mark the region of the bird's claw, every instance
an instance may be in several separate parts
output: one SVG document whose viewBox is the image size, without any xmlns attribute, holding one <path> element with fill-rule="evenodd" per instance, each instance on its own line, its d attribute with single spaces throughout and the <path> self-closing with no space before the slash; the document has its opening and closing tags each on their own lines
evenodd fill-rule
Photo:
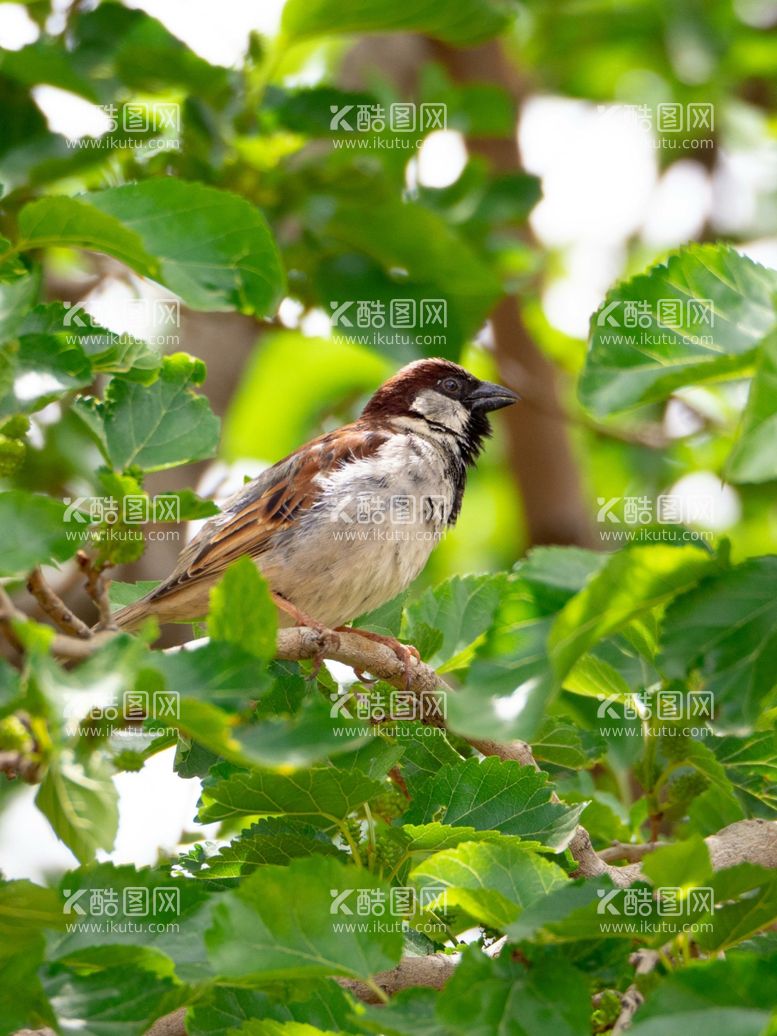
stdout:
<svg viewBox="0 0 777 1036">
<path fill-rule="evenodd" d="M 413 666 L 421 661 L 420 654 L 413 645 L 406 645 L 400 642 L 396 638 L 379 634 L 359 628 L 347 627 L 337 627 L 335 632 L 345 632 L 355 634 L 374 642 L 383 644 L 392 650 L 403 666 L 403 679 L 404 689 L 409 691 L 411 687 Z M 355 670 L 358 680 L 363 681 L 363 673 Z"/>
<path fill-rule="evenodd" d="M 377 678 L 370 677 L 360 669 L 354 667 L 354 673 L 359 683 L 369 687 L 369 686 L 373 686 L 379 682 Z"/>
<path fill-rule="evenodd" d="M 281 595 L 274 592 L 270 594 L 279 610 L 291 616 L 297 626 L 309 628 L 316 632 L 318 645 L 316 652 L 312 657 L 313 666 L 311 674 L 312 680 L 317 677 L 326 657 L 338 651 L 340 646 L 340 638 L 337 632 L 323 625 L 299 609 Z"/>
<path fill-rule="evenodd" d="M 340 644 L 340 638 L 337 632 L 326 627 L 317 625 L 312 627 L 318 635 L 318 648 L 312 658 L 313 666 L 311 672 L 311 678 L 316 679 L 325 659 L 339 650 Z"/>
</svg>

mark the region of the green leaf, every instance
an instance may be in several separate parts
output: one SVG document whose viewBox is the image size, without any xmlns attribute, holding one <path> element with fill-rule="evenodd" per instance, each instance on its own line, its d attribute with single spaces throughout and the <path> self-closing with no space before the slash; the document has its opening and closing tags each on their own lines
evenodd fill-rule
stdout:
<svg viewBox="0 0 777 1036">
<path fill-rule="evenodd" d="M 26 313 L 37 302 L 40 289 L 41 274 L 38 266 L 24 277 L 10 281 L 0 281 L 0 340 L 4 341 L 14 336 L 25 318 Z M 4 353 L 0 352 L 0 358 Z"/>
<path fill-rule="evenodd" d="M 0 395 L 0 418 L 17 414 L 34 412 L 74 390 L 89 385 L 93 379 L 92 369 L 81 347 L 50 336 L 36 334 L 21 336 L 15 349 L 9 348 L 12 381 L 8 391 Z"/>
<path fill-rule="evenodd" d="M 563 688 L 575 694 L 599 699 L 606 698 L 623 704 L 632 700 L 632 689 L 617 669 L 606 661 L 592 654 L 583 654 L 563 679 Z"/>
<path fill-rule="evenodd" d="M 44 929 L 63 929 L 65 922 L 61 900 L 55 891 L 43 888 L 25 880 L 0 882 L 0 959 L 23 952 L 31 952 Z"/>
<path fill-rule="evenodd" d="M 516 920 L 507 929 L 508 936 L 515 941 L 536 939 L 538 932 L 544 931 L 549 933 L 555 938 L 574 940 L 582 938 L 602 938 L 601 917 L 595 913 L 602 895 L 615 888 L 609 878 L 572 880 L 559 886 L 526 908 Z"/>
<path fill-rule="evenodd" d="M 695 797 L 688 807 L 689 829 L 706 837 L 717 832 L 735 822 L 746 818 L 745 812 L 735 795 L 722 793 L 717 787 L 708 787 L 705 791 Z"/>
<path fill-rule="evenodd" d="M 16 51 L 4 51 L 2 63 L 2 73 L 29 87 L 44 83 L 54 86 L 73 94 L 79 95 L 94 103 L 98 103 L 98 96 L 93 85 L 83 75 L 79 74 L 72 56 L 52 39 L 42 38 Z"/>
<path fill-rule="evenodd" d="M 555 547 L 538 547 L 531 550 L 525 560 L 518 563 L 515 570 L 532 591 L 534 599 L 544 614 L 559 611 L 568 600 L 582 589 L 591 577 L 597 573 L 607 562 L 608 554 L 575 547 Z"/>
<path fill-rule="evenodd" d="M 553 717 L 549 717 L 532 740 L 532 749 L 536 759 L 557 766 L 561 766 L 576 770 L 589 769 L 606 754 L 606 741 L 597 734 L 583 729 Z"/>
<path fill-rule="evenodd" d="M 229 83 L 229 71 L 221 66 L 211 64 L 192 51 L 158 21 L 144 14 L 130 25 L 116 41 L 118 45 L 115 52 L 116 72 L 122 83 L 138 93 L 164 93 L 165 87 L 178 86 L 200 98 L 216 99 Z"/>
<path fill-rule="evenodd" d="M 63 244 L 101 251 L 126 263 L 139 274 L 157 279 L 181 297 L 191 307 L 202 310 L 235 309 L 248 314 L 272 315 L 283 293 L 284 277 L 275 243 L 261 212 L 244 198 L 201 184 L 184 182 L 173 177 L 157 176 L 137 184 L 130 184 L 72 198 L 51 196 L 28 204 L 19 214 L 20 250 Z"/>
<path fill-rule="evenodd" d="M 494 575 L 474 576 L 453 576 L 426 592 L 406 608 L 401 633 L 403 640 L 416 644 L 422 631 L 431 629 L 441 634 L 438 647 L 425 661 L 442 672 L 459 668 L 470 660 L 475 646 L 484 637 L 494 617 L 508 578 L 504 572 Z"/>
<path fill-rule="evenodd" d="M 422 888 L 445 888 L 445 909 L 459 905 L 474 919 L 490 927 L 502 929 L 517 917 L 523 908 L 569 880 L 562 869 L 530 849 L 518 839 L 503 837 L 498 842 L 464 843 L 453 849 L 436 853 L 412 870 L 409 877 Z"/>
<path fill-rule="evenodd" d="M 183 689 L 187 696 L 219 703 L 243 702 L 249 698 L 256 697 L 265 692 L 270 682 L 270 677 L 264 660 L 233 644 L 226 642 L 209 641 L 194 648 L 186 648 L 173 653 L 153 652 L 150 662 L 154 669 L 163 675 L 168 690 Z M 124 602 L 117 600 L 115 604 L 132 603 L 131 600 Z"/>
<path fill-rule="evenodd" d="M 505 741 L 514 738 L 530 739 L 542 718 L 554 689 L 547 659 L 547 635 L 551 619 L 541 614 L 532 589 L 519 576 L 511 575 L 505 583 L 495 616 L 457 692 L 447 696 L 449 727 L 468 736 L 495 737 Z"/>
<path fill-rule="evenodd" d="M 0 528 L 2 532 L 0 543 L 0 576 L 22 575 L 38 565 L 64 561 L 75 553 L 80 545 L 78 538 L 68 539 L 68 523 L 65 519 L 65 505 L 50 498 L 17 490 L 0 493 Z"/>
<path fill-rule="evenodd" d="M 60 882 L 60 900 L 68 930 L 50 938 L 47 959 L 72 967 L 90 970 L 121 962 L 147 964 L 153 958 L 161 969 L 166 957 L 174 962 L 177 976 L 184 981 L 198 981 L 210 975 L 203 940 L 204 933 L 210 922 L 209 906 L 213 896 L 204 883 L 171 875 L 168 869 L 134 868 L 103 863 L 90 865 L 65 874 Z M 106 924 L 106 918 L 115 918 L 117 925 Z M 108 896 L 113 897 L 113 906 L 106 906 Z M 133 910 L 133 898 L 140 911 Z"/>
<path fill-rule="evenodd" d="M 278 1021 L 296 1021 L 315 1026 L 320 1030 L 347 1031 L 353 1009 L 352 1004 L 342 989 L 332 980 L 314 981 L 307 979 L 302 990 L 297 983 L 287 983 L 271 994 L 260 990 L 221 986 L 212 987 L 187 1015 L 186 1028 L 188 1036 L 224 1036 L 236 1030 L 246 1022 L 255 1019 L 272 1019 Z"/>
<path fill-rule="evenodd" d="M 663 399 L 682 386 L 741 373 L 754 363 L 757 348 L 776 323 L 774 302 L 777 291 L 777 272 L 765 268 L 724 245 L 692 245 L 677 252 L 666 263 L 615 287 L 592 319 L 590 349 L 579 387 L 581 401 L 598 415 L 610 414 L 638 404 Z M 704 318 L 711 315 L 712 325 Z"/>
<path fill-rule="evenodd" d="M 334 758 L 372 740 L 374 730 L 368 721 L 355 717 L 333 716 L 329 705 L 320 696 L 312 699 L 308 698 L 299 711 L 289 718 L 273 717 L 265 722 L 241 728 L 236 733 L 242 752 L 252 763 L 270 767 L 299 767 L 323 761 L 327 758 Z"/>
<path fill-rule="evenodd" d="M 104 252 L 115 257 L 140 273 L 160 279 L 161 269 L 155 258 L 145 250 L 144 243 L 138 233 L 125 226 L 111 215 L 93 207 L 88 195 L 75 198 L 56 196 L 43 198 L 26 205 L 19 214 L 20 239 L 16 247 L 21 251 L 56 245 L 63 246 L 72 245 Z"/>
<path fill-rule="evenodd" d="M 292 816 L 322 816 L 334 819 L 344 818 L 357 807 L 384 790 L 386 786 L 381 782 L 372 780 L 359 773 L 340 771 L 332 767 L 320 767 L 285 775 L 257 769 L 249 773 L 238 773 L 225 780 L 208 783 L 203 787 L 199 819 L 204 823 L 232 816 L 262 814 L 286 814 Z"/>
<path fill-rule="evenodd" d="M 711 923 L 708 930 L 702 929 L 695 938 L 706 952 L 718 952 L 725 951 L 774 923 L 777 918 L 777 876 L 773 870 L 748 863 L 744 863 L 717 873 L 706 885 L 712 886 L 716 908 L 711 915 Z"/>
<path fill-rule="evenodd" d="M 740 953 L 721 960 L 692 961 L 685 966 L 670 973 L 650 995 L 635 1017 L 630 1032 L 637 1036 L 687 1036 L 688 1031 L 703 1031 L 706 1036 L 760 1036 L 767 1031 L 777 997 L 777 959 L 773 956 Z"/>
<path fill-rule="evenodd" d="M 60 758 L 53 760 L 35 798 L 36 805 L 47 818 L 58 836 L 82 863 L 93 861 L 99 848 L 109 852 L 113 847 L 118 827 L 118 793 L 112 781 L 110 766 L 95 755 L 83 762 L 76 762 L 71 753 L 64 753 Z"/>
<path fill-rule="evenodd" d="M 711 738 L 708 745 L 722 765 L 731 784 L 748 800 L 765 806 L 772 812 L 777 812 L 777 734 L 773 731 L 763 731 L 744 738 L 733 737 Z M 717 830 L 726 825 L 718 825 Z"/>
<path fill-rule="evenodd" d="M 736 483 L 760 483 L 777 478 L 777 454 L 774 448 L 775 436 L 777 432 L 777 334 L 771 334 L 761 347 L 758 365 L 753 379 L 738 438 L 727 461 L 726 476 L 729 481 Z"/>
<path fill-rule="evenodd" d="M 652 545 L 636 547 L 613 554 L 607 562 L 579 593 L 568 602 L 556 618 L 548 642 L 552 662 L 559 679 L 563 679 L 580 656 L 599 641 L 620 629 L 632 620 L 660 605 L 694 584 L 716 564 L 713 557 L 693 547 L 669 547 Z"/>
<path fill-rule="evenodd" d="M 557 851 L 565 848 L 573 834 L 585 803 L 570 807 L 551 801 L 552 789 L 546 774 L 536 771 L 533 767 L 489 757 L 481 762 L 476 759 L 444 767 L 419 789 L 404 819 L 409 823 L 420 824 L 436 821 L 446 825 L 474 827 L 479 830 L 495 830 L 537 841 Z"/>
<path fill-rule="evenodd" d="M 437 990 L 414 987 L 403 990 L 392 996 L 386 1005 L 365 1005 L 360 1019 L 363 1026 L 370 1032 L 383 1036 L 449 1036 L 449 1028 L 436 1018 Z"/>
<path fill-rule="evenodd" d="M 255 716 L 260 720 L 280 716 L 293 716 L 301 710 L 305 702 L 310 700 L 311 683 L 300 669 L 299 663 L 288 661 L 275 660 L 268 665 L 268 674 L 273 678 L 269 688 L 258 700 Z"/>
<path fill-rule="evenodd" d="M 777 576 L 777 557 L 767 556 L 748 560 L 728 571 L 714 574 L 674 602 L 666 612 L 662 645 L 662 661 L 668 676 L 681 678 L 696 668 L 701 673 L 706 689 L 715 695 L 715 716 L 727 724 L 753 724 L 771 700 L 777 677 L 777 609 L 774 587 Z"/>
<path fill-rule="evenodd" d="M 431 5 L 423 0 L 409 0 L 400 7 L 393 7 L 380 0 L 360 0 L 359 4 L 344 6 L 332 0 L 288 0 L 283 12 L 282 28 L 285 35 L 294 41 L 312 36 L 336 33 L 371 33 L 412 32 L 419 33 L 454 44 L 474 44 L 500 34 L 508 25 L 513 12 L 508 5 L 497 0 L 463 0 L 454 7 Z"/>
<path fill-rule="evenodd" d="M 229 567 L 217 585 L 212 591 L 208 624 L 209 635 L 214 640 L 232 644 L 268 662 L 274 657 L 276 649 L 277 611 L 269 592 L 268 585 L 252 559 L 244 556 Z"/>
<path fill-rule="evenodd" d="M 184 999 L 185 987 L 176 986 L 170 977 L 155 975 L 136 967 L 130 968 L 116 966 L 88 974 L 53 968 L 43 983 L 62 1031 L 77 1031 L 84 1036 L 141 1036 L 156 1019 L 175 1010 Z"/>
<path fill-rule="evenodd" d="M 624 940 L 628 943 L 638 940 L 658 947 L 664 945 L 671 934 L 678 934 L 687 929 L 687 924 L 710 917 L 706 909 L 712 894 L 700 891 L 683 903 L 683 913 L 674 915 L 660 906 L 652 887 L 644 882 L 634 883 L 627 889 L 616 887 L 607 875 L 598 878 L 569 881 L 528 906 L 524 911 L 506 930 L 510 939 L 574 943 L 582 941 Z"/>
<path fill-rule="evenodd" d="M 682 749 L 682 763 L 693 767 L 709 781 L 711 786 L 722 796 L 732 795 L 734 789 L 725 768 L 716 757 L 711 747 L 716 738 L 709 738 L 711 744 L 690 740 L 684 743 Z"/>
<path fill-rule="evenodd" d="M 409 282 L 423 284 L 425 297 L 446 300 L 445 325 L 438 329 L 449 348 L 448 352 L 454 358 L 465 341 L 477 332 L 500 294 L 501 286 L 495 273 L 469 244 L 438 215 L 416 204 L 398 201 L 383 200 L 381 204 L 367 208 L 363 204 L 344 203 L 339 206 L 322 228 L 322 233 L 344 246 L 370 257 L 386 271 L 399 268 L 406 272 Z"/>
<path fill-rule="evenodd" d="M 168 497 L 177 499 L 176 516 L 172 517 L 165 514 L 157 501 L 154 510 L 154 520 L 161 522 L 195 521 L 214 516 L 220 512 L 219 508 L 214 501 L 201 498 L 191 490 L 185 489 L 163 494 Z"/>
<path fill-rule="evenodd" d="M 338 759 L 338 768 L 342 770 L 352 770 L 359 771 L 369 777 L 375 778 L 384 777 L 403 756 L 407 746 L 392 743 L 388 738 L 380 737 L 372 737 L 366 744 L 348 752 Z"/>
<path fill-rule="evenodd" d="M 445 730 L 417 722 L 401 723 L 401 735 L 404 752 L 402 759 L 402 771 L 412 798 L 418 788 L 434 777 L 441 767 L 459 762 L 462 757 L 451 744 Z"/>
<path fill-rule="evenodd" d="M 324 1030 L 298 1021 L 279 1021 L 272 1019 L 262 1019 L 254 1018 L 243 1024 L 236 1032 L 240 1036 L 337 1036 L 337 1032 L 330 1030 Z"/>
<path fill-rule="evenodd" d="M 449 726 L 469 736 L 495 737 L 501 740 L 516 738 L 532 741 L 558 686 L 549 665 L 547 640 L 556 612 L 589 583 L 607 562 L 608 555 L 571 548 L 541 548 L 533 550 L 528 558 L 516 566 L 516 573 L 510 576 L 503 589 L 496 614 L 460 689 L 447 700 Z"/>
<path fill-rule="evenodd" d="M 321 763 L 369 742 L 373 731 L 367 721 L 345 717 L 331 717 L 329 706 L 321 698 L 308 699 L 299 710 L 288 718 L 272 717 L 264 722 L 239 724 L 239 717 L 234 713 L 218 707 L 208 701 L 196 700 L 185 696 L 180 698 L 179 716 L 165 721 L 168 726 L 172 726 L 218 755 L 239 765 L 275 768 L 285 771 L 316 763 Z"/>
<path fill-rule="evenodd" d="M 587 1036 L 590 1032 L 590 997 L 587 984 L 582 974 L 561 958 L 551 956 L 528 964 L 513 960 L 507 952 L 492 960 L 474 948 L 468 948 L 454 974 L 438 997 L 437 1015 L 448 1027 L 449 1032 L 458 1036 L 493 1036 L 496 1032 L 515 1036 Z"/>
<path fill-rule="evenodd" d="M 388 900 L 388 887 L 373 874 L 326 858 L 317 857 L 293 861 L 288 867 L 265 866 L 246 878 L 237 890 L 224 896 L 214 910 L 214 924 L 205 937 L 209 955 L 216 973 L 223 977 L 251 976 L 253 983 L 343 975 L 355 978 L 367 978 L 396 964 L 402 953 L 402 933 L 396 929 L 363 931 L 360 924 L 349 924 L 356 912 L 349 907 L 346 914 L 335 909 L 336 899 L 348 889 L 354 906 L 359 890 L 374 890 Z"/>
<path fill-rule="evenodd" d="M 49 336 L 57 339 L 55 348 L 61 349 L 65 345 L 80 347 L 91 364 L 93 370 L 108 374 L 118 373 L 132 376 L 133 380 L 144 381 L 152 380 L 161 363 L 161 356 L 158 351 L 144 342 L 124 333 L 117 333 L 98 325 L 79 304 L 72 308 L 60 301 L 38 305 L 25 316 L 17 332 L 22 340 L 27 336 Z"/>
<path fill-rule="evenodd" d="M 499 631 L 494 639 L 472 664 L 457 693 L 446 696 L 449 728 L 466 736 L 492 737 L 502 740 L 520 739 L 531 740 L 535 735 L 556 690 L 555 681 L 548 665 L 547 639 L 552 620 L 549 616 L 516 621 Z"/>
<path fill-rule="evenodd" d="M 137 601 L 159 585 L 159 580 L 140 580 L 135 583 L 128 583 L 113 579 L 110 584 L 108 595 L 113 610 L 124 607 Z"/>
<path fill-rule="evenodd" d="M 213 753 L 238 765 L 249 765 L 250 761 L 241 751 L 241 747 L 236 737 L 236 726 L 239 721 L 237 716 L 207 701 L 183 697 L 178 702 L 178 716 L 167 720 L 165 730 L 174 727 L 188 740 L 196 742 Z"/>
<path fill-rule="evenodd" d="M 16 947 L 13 955 L 6 957 L 0 955 L 0 1036 L 9 1036 L 23 1029 L 38 1026 L 44 1021 L 52 1026 L 55 1022 L 39 979 L 38 970 L 43 955 L 44 945 L 40 937 L 34 950 L 27 946 L 22 953 Z"/>
<path fill-rule="evenodd" d="M 93 417 L 102 426 L 107 456 L 114 468 L 124 469 L 132 465 L 151 471 L 172 467 L 186 462 L 204 459 L 212 455 L 218 443 L 219 421 L 212 412 L 206 398 L 195 393 L 192 388 L 204 379 L 204 367 L 201 362 L 184 354 L 177 354 L 163 359 L 159 378 L 150 387 L 121 379 L 111 379 L 104 402 L 93 407 Z M 75 410 L 86 417 L 85 404 L 79 403 Z"/>
<path fill-rule="evenodd" d="M 65 668 L 48 656 L 33 659 L 31 665 L 36 684 L 50 704 L 49 723 L 54 728 L 64 728 L 84 718 L 94 706 L 101 708 L 121 705 L 122 695 L 129 688 L 133 688 L 139 668 L 146 654 L 146 648 L 141 640 L 126 633 L 119 633 L 96 650 L 88 659 L 77 666 Z"/>
<path fill-rule="evenodd" d="M 425 824 L 416 824 L 404 823 L 401 829 L 403 836 L 408 839 L 407 852 L 414 855 L 435 853 L 454 848 L 464 842 L 496 842 L 509 837 L 497 831 L 479 831 L 472 827 L 460 826 L 450 827 L 436 821 Z M 521 842 L 527 848 L 534 846 L 539 847 L 539 843 Z"/>
<path fill-rule="evenodd" d="M 686 840 L 662 847 L 648 854 L 643 861 L 641 869 L 652 882 L 655 887 L 679 887 L 687 889 L 707 886 L 712 875 L 712 870 L 709 853 L 703 838 L 697 835 Z"/>
<path fill-rule="evenodd" d="M 338 857 L 344 855 L 320 831 L 310 825 L 279 817 L 261 820 L 245 830 L 228 845 L 202 860 L 196 870 L 196 877 L 208 880 L 219 880 L 242 877 L 267 864 L 288 864 L 292 859 L 318 854 Z M 188 865 L 184 858 L 184 866 Z"/>
</svg>

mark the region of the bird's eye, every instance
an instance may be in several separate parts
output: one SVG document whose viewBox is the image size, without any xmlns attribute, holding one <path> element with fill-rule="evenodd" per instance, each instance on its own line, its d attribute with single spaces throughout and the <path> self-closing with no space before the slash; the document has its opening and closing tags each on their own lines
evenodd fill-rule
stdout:
<svg viewBox="0 0 777 1036">
<path fill-rule="evenodd" d="M 453 395 L 458 394 L 460 387 L 460 383 L 459 379 L 452 377 L 444 379 L 441 383 L 441 387 L 445 392 Z"/>
</svg>

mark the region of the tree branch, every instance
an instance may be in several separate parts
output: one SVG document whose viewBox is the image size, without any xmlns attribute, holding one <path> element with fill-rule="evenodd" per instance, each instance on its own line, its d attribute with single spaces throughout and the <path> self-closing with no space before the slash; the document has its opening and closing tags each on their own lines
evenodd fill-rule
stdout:
<svg viewBox="0 0 777 1036">
<path fill-rule="evenodd" d="M 633 982 L 621 997 L 621 1010 L 612 1030 L 612 1036 L 619 1036 L 630 1028 L 633 1016 L 644 1001 L 644 997 L 637 984 Z M 630 961 L 635 967 L 635 975 L 640 976 L 648 974 L 654 969 L 660 958 L 659 951 L 644 948 L 637 951 L 631 956 Z"/>
<path fill-rule="evenodd" d="M 390 997 L 402 990 L 413 987 L 424 987 L 441 990 L 455 970 L 459 960 L 456 955 L 431 955 L 427 956 L 403 958 L 393 969 L 375 975 L 371 986 L 361 981 L 335 976 L 335 981 L 358 1000 L 370 1004 L 378 1004 L 382 1002 L 374 990 L 375 985 Z M 185 1020 L 186 1008 L 181 1008 L 155 1021 L 145 1036 L 186 1036 Z M 45 1032 L 38 1032 L 35 1036 L 45 1036 Z M 26 1036 L 22 1032 L 14 1036 Z M 31 1036 L 30 1031 L 24 1031 Z"/>
<path fill-rule="evenodd" d="M 336 638 L 308 627 L 294 627 L 278 630 L 276 658 L 296 661 L 316 658 L 324 648 L 326 658 L 344 663 L 361 672 L 367 672 L 401 689 L 405 689 L 405 665 L 387 645 L 366 639 L 356 631 L 352 633 L 342 632 L 336 634 Z M 411 659 L 409 689 L 428 705 L 428 720 L 439 711 L 435 704 L 438 694 L 452 692 L 433 668 L 415 659 Z"/>
<path fill-rule="evenodd" d="M 107 630 L 96 633 L 90 633 L 89 639 L 83 639 L 65 634 L 58 634 L 53 637 L 51 644 L 52 655 L 75 661 L 82 661 L 87 659 L 106 643 L 116 635 L 115 631 Z M 30 621 L 30 616 L 16 607 L 4 588 L 0 586 L 0 627 L 6 637 L 13 645 L 21 650 L 22 646 L 12 627 L 15 622 L 25 623 Z"/>
<path fill-rule="evenodd" d="M 651 852 L 668 843 L 656 842 L 651 842 L 639 844 L 624 843 L 617 841 L 610 846 L 599 851 L 598 855 L 605 863 L 611 863 L 620 860 L 625 860 L 631 863 L 638 862 Z"/>
<path fill-rule="evenodd" d="M 43 610 L 62 631 L 86 640 L 91 637 L 91 632 L 88 626 L 72 612 L 46 581 L 40 568 L 36 567 L 31 574 L 27 582 L 27 588 Z"/>
<path fill-rule="evenodd" d="M 455 970 L 458 963 L 458 957 L 454 955 L 429 955 L 427 956 L 403 958 L 394 969 L 375 975 L 372 981 L 389 997 L 404 989 L 419 986 L 441 990 Z M 376 1004 L 381 1002 L 374 990 L 363 982 L 342 978 L 336 978 L 337 983 L 362 1002 Z"/>
<path fill-rule="evenodd" d="M 83 551 L 77 551 L 76 560 L 86 577 L 86 591 L 98 610 L 99 620 L 97 625 L 98 629 L 108 630 L 117 628 L 112 616 L 112 611 L 108 594 L 110 583 L 104 576 L 104 568 L 98 565 Z"/>
<path fill-rule="evenodd" d="M 288 660 L 315 659 L 325 650 L 327 657 L 373 675 L 402 689 L 406 687 L 405 665 L 387 645 L 361 637 L 357 631 L 333 634 L 306 627 L 279 629 L 277 636 L 277 658 Z M 705 839 L 715 871 L 746 861 L 777 869 L 777 822 L 756 819 L 740 821 Z M 393 970 L 376 975 L 372 984 L 341 978 L 335 980 L 358 999 L 368 1003 L 381 1003 L 376 987 L 389 997 L 402 989 L 418 986 L 441 989 L 457 967 L 458 959 L 455 955 L 432 954 L 425 957 L 404 958 Z M 615 867 L 608 861 L 624 857 L 639 860 L 657 845 L 633 846 L 617 843 L 601 853 L 596 853 L 586 828 L 578 826 L 569 844 L 569 849 L 578 864 L 577 874 L 584 877 L 609 876 L 615 885 L 623 887 L 644 878 L 638 862 L 622 867 Z M 413 659 L 410 665 L 409 688 L 422 703 L 422 719 L 441 728 L 447 727 L 438 704 L 439 695 L 453 692 L 432 667 Z M 504 743 L 482 738 L 469 738 L 468 743 L 483 755 L 513 761 L 540 771 L 529 744 L 522 741 Z M 55 651 L 68 657 L 85 657 L 116 634 L 105 630 L 85 640 L 64 635 L 55 636 Z M 147 1036 L 186 1036 L 184 1008 L 157 1020 Z M 622 1010 L 614 1031 L 622 1034 L 643 1000 L 635 983 L 624 993 Z M 0 587 L 0 619 L 9 623 L 28 618 L 15 608 L 4 590 Z M 489 948 L 489 954 L 496 955 L 505 943 L 503 938 Z M 645 956 L 645 968 L 654 966 L 653 957 Z M 554 791 L 552 801 L 560 801 Z"/>
</svg>

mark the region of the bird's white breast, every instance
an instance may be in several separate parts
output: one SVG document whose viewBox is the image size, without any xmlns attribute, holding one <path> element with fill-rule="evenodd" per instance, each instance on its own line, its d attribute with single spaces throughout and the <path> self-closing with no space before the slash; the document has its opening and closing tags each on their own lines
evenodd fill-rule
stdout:
<svg viewBox="0 0 777 1036">
<path fill-rule="evenodd" d="M 323 493 L 315 507 L 297 523 L 297 527 L 282 536 L 269 557 L 265 556 L 260 563 L 273 588 L 313 618 L 328 626 L 339 626 L 395 597 L 419 574 L 443 531 L 453 505 L 453 488 L 446 473 L 444 452 L 426 437 L 406 434 L 392 437 L 371 457 L 353 461 L 327 476 L 317 477 Z"/>
</svg>

